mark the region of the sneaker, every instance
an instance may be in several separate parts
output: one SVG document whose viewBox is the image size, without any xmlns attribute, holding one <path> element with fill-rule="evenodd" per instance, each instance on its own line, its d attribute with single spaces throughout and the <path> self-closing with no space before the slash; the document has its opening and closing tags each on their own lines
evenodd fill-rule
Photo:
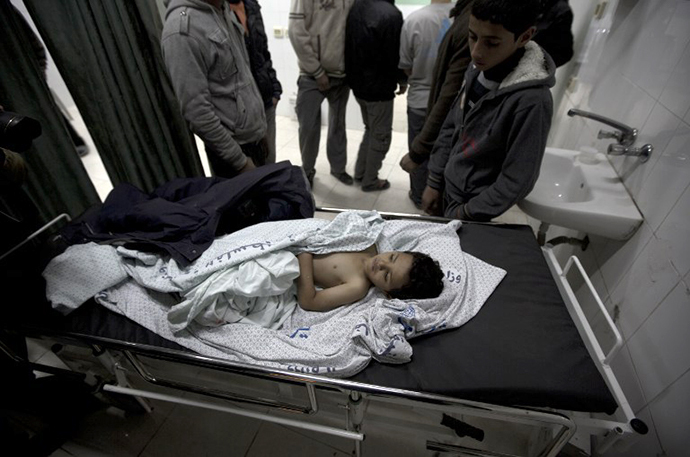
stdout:
<svg viewBox="0 0 690 457">
<path fill-rule="evenodd" d="M 354 181 L 351 175 L 350 176 L 347 172 L 343 171 L 344 172 L 338 173 L 331 172 L 331 175 L 337 178 L 338 180 L 347 185 L 352 185 Z"/>
</svg>

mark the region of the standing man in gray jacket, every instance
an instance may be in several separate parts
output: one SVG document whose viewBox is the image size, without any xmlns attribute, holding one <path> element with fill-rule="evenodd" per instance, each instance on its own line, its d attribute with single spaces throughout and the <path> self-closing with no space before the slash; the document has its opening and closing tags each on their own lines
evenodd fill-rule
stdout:
<svg viewBox="0 0 690 457">
<path fill-rule="evenodd" d="M 349 89 L 345 82 L 345 63 L 344 56 L 346 19 L 354 0 L 292 0 L 289 21 L 289 38 L 297 55 L 300 72 L 296 108 L 299 126 L 299 139 L 303 168 L 312 187 L 315 173 L 314 168 L 319 149 L 321 118 L 321 104 L 326 97 L 329 103 L 329 112 L 327 153 L 332 175 L 347 185 L 353 184 L 353 177 L 346 172 L 347 154 L 347 143 L 345 121 L 346 108 L 349 95 Z"/>
<path fill-rule="evenodd" d="M 250 170 L 265 162 L 267 151 L 265 136 L 266 132 L 266 121 L 263 102 L 250 68 L 249 58 L 244 41 L 244 26 L 223 0 L 173 0 L 168 4 L 161 42 L 164 60 L 184 117 L 191 125 L 192 129 L 204 142 L 210 165 L 215 175 L 229 178 Z"/>
</svg>

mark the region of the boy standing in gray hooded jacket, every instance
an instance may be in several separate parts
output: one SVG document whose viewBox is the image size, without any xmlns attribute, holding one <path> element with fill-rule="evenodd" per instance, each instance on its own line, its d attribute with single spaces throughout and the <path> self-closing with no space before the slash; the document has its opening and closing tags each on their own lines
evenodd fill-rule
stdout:
<svg viewBox="0 0 690 457">
<path fill-rule="evenodd" d="M 430 157 L 428 182 L 422 198 L 422 206 L 429 214 L 443 214 L 447 217 L 468 220 L 487 221 L 502 214 L 531 191 L 537 179 L 551 123 L 553 105 L 550 88 L 555 82 L 555 66 L 551 58 L 536 43 L 531 42 L 539 9 L 539 0 L 516 2 L 512 0 L 476 0 L 472 6 L 469 25 L 469 44 L 473 63 L 466 72 L 464 84 L 449 113 Z"/>
<path fill-rule="evenodd" d="M 265 138 L 266 130 L 266 121 L 263 102 L 252 73 L 244 40 L 244 27 L 236 16 L 222 0 L 172 0 L 168 5 L 161 41 L 163 56 L 185 119 L 191 124 L 192 129 L 204 142 L 210 165 L 215 175 L 229 178 L 250 170 L 264 163 L 267 153 Z"/>
</svg>

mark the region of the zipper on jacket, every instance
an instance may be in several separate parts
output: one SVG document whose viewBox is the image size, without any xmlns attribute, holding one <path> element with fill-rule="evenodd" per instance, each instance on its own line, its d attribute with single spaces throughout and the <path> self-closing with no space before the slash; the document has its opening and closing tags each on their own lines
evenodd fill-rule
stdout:
<svg viewBox="0 0 690 457">
<path fill-rule="evenodd" d="M 502 99 L 498 107 L 494 110 L 494 114 L 492 117 L 487 133 L 489 135 L 491 135 L 493 128 L 497 118 L 498 118 L 501 113 L 504 104 L 505 104 L 507 97 L 502 97 Z"/>
<path fill-rule="evenodd" d="M 456 96 L 460 98 L 460 101 L 459 99 L 462 116 L 461 117 L 461 128 L 464 128 L 465 120 L 468 114 L 465 109 L 466 99 L 467 94 L 465 90 L 466 86 L 466 80 L 463 80 L 458 96 Z"/>
</svg>

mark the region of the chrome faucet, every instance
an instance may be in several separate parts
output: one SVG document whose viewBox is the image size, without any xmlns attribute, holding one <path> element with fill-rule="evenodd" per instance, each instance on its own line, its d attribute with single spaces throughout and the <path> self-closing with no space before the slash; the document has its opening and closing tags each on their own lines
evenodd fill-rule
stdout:
<svg viewBox="0 0 690 457">
<path fill-rule="evenodd" d="M 640 157 L 640 162 L 644 163 L 648 161 L 653 151 L 653 146 L 650 144 L 646 144 L 639 148 L 635 147 L 625 146 L 618 144 L 610 144 L 608 147 L 608 154 L 612 155 L 616 155 L 635 156 Z"/>
<path fill-rule="evenodd" d="M 597 135 L 597 139 L 615 138 L 619 144 L 610 144 L 608 147 L 608 154 L 613 155 L 623 155 L 640 157 L 640 162 L 643 163 L 647 162 L 653 151 L 653 145 L 647 144 L 638 148 L 632 146 L 637 138 L 638 130 L 621 123 L 597 114 L 577 109 L 571 109 L 566 113 L 571 117 L 576 115 L 591 119 L 605 124 L 618 130 L 614 132 L 600 130 Z"/>
<path fill-rule="evenodd" d="M 600 130 L 597 137 L 598 139 L 615 138 L 618 142 L 618 144 L 627 147 L 632 145 L 635 141 L 638 133 L 637 129 L 633 128 L 621 123 L 597 114 L 577 109 L 571 109 L 566 113 L 570 116 L 580 116 L 594 120 L 605 124 L 618 130 L 615 132 Z"/>
</svg>

